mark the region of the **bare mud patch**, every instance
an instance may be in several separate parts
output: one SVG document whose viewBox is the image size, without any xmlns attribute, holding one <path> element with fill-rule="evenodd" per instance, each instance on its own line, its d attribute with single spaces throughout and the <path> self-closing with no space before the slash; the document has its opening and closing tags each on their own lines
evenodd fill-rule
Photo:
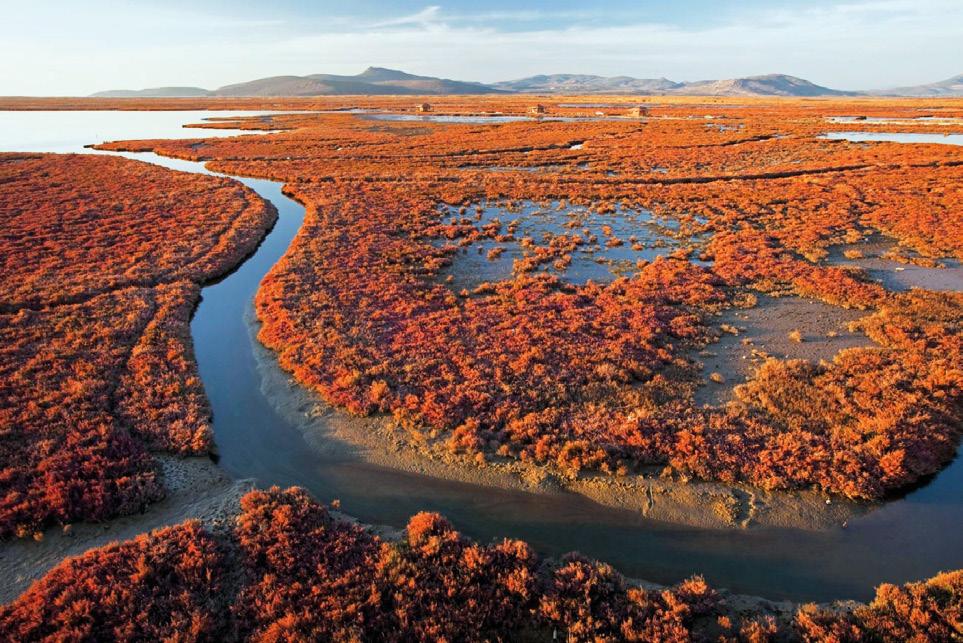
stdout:
<svg viewBox="0 0 963 643">
<path fill-rule="evenodd" d="M 702 373 L 704 384 L 697 389 L 695 397 L 696 404 L 718 405 L 732 400 L 734 387 L 744 382 L 766 358 L 821 360 L 829 361 L 840 351 L 851 348 L 874 346 L 873 342 L 864 335 L 848 331 L 848 324 L 869 314 L 865 311 L 849 310 L 813 300 L 796 297 L 774 297 L 758 295 L 755 307 L 729 309 L 716 318 L 714 324 L 722 333 L 718 342 L 709 345 L 694 357 L 703 364 Z"/>
<path fill-rule="evenodd" d="M 836 246 L 831 249 L 826 261 L 831 265 L 844 266 L 854 266 L 865 270 L 870 278 L 879 282 L 889 290 L 904 291 L 914 288 L 919 288 L 937 291 L 963 291 L 963 264 L 957 259 L 922 260 L 910 251 L 899 248 L 896 244 L 879 236 L 876 236 L 861 242 Z"/>
</svg>

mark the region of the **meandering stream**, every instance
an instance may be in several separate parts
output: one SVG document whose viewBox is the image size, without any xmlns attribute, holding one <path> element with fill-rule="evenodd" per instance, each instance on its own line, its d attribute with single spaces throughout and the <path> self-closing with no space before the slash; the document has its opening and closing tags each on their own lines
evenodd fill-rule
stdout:
<svg viewBox="0 0 963 643">
<path fill-rule="evenodd" d="M 849 523 L 847 527 L 821 531 L 764 528 L 721 530 L 698 529 L 650 521 L 633 512 L 609 508 L 577 495 L 565 493 L 542 495 L 484 487 L 396 471 L 341 456 L 324 455 L 310 446 L 299 429 L 276 410 L 274 401 L 265 395 L 251 328 L 251 302 L 262 278 L 284 253 L 302 224 L 304 208 L 282 194 L 279 182 L 234 177 L 276 205 L 280 219 L 254 254 L 229 276 L 206 286 L 191 324 L 199 370 L 213 408 L 220 465 L 232 476 L 255 479 L 261 484 L 302 485 L 323 501 L 339 498 L 345 511 L 366 522 L 401 526 L 418 510 L 442 511 L 465 534 L 483 540 L 505 537 L 523 538 L 547 555 L 576 550 L 611 563 L 627 575 L 657 582 L 673 582 L 695 573 L 702 573 L 715 585 L 776 599 L 819 600 L 869 598 L 876 584 L 921 579 L 943 570 L 963 567 L 963 465 L 960 458 L 924 486 Z M 92 152 L 83 145 L 118 139 L 225 136 L 239 133 L 231 130 L 184 130 L 178 126 L 227 113 L 203 112 L 0 112 L 0 151 Z M 124 153 L 128 157 L 183 171 L 212 174 L 200 163 L 165 158 L 152 154 Z"/>
</svg>

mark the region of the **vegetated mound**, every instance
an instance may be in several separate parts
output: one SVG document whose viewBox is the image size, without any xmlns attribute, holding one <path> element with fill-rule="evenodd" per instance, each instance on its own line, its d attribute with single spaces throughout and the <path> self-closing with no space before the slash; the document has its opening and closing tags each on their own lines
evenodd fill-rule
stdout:
<svg viewBox="0 0 963 643">
<path fill-rule="evenodd" d="M 164 494 L 149 448 L 188 454 L 205 453 L 211 446 L 208 406 L 193 358 L 188 322 L 202 283 L 227 272 L 254 249 L 277 214 L 254 193 L 233 180 L 176 172 L 141 162 L 99 155 L 1 154 L 0 159 L 0 332 L 3 348 L 0 352 L 0 426 L 0 536 L 29 535 L 51 521 L 66 523 L 134 512 Z"/>
<path fill-rule="evenodd" d="M 775 616 L 760 603 L 739 610 L 697 576 L 661 591 L 634 586 L 608 565 L 570 554 L 558 560 L 541 560 L 523 541 L 509 540 L 487 545 L 470 542 L 438 514 L 422 513 L 412 517 L 400 539 L 381 539 L 358 525 L 334 518 L 299 489 L 274 489 L 246 494 L 234 527 L 213 533 L 193 521 L 97 549 L 59 564 L 11 604 L 0 608 L 0 637 L 23 641 L 68 638 L 114 640 L 188 638 L 194 640 L 519 640 L 552 640 L 560 635 L 571 641 L 804 640 L 950 640 L 960 629 L 963 572 L 945 573 L 925 582 L 880 587 L 872 604 L 825 609 L 812 605 Z"/>
<path fill-rule="evenodd" d="M 582 469 L 616 472 L 660 464 L 667 474 L 751 483 L 767 489 L 818 488 L 856 498 L 876 498 L 936 471 L 953 457 L 960 435 L 962 293 L 890 292 L 863 274 L 824 263 L 828 246 L 884 232 L 925 257 L 963 256 L 958 205 L 963 178 L 962 151 L 939 146 L 859 145 L 822 140 L 827 114 L 845 113 L 845 104 L 743 104 L 736 116 L 702 104 L 654 105 L 647 118 L 456 125 L 377 123 L 342 114 L 277 117 L 276 124 L 304 129 L 250 140 L 195 142 L 144 141 L 109 145 L 213 159 L 218 170 L 278 178 L 308 207 L 303 230 L 263 283 L 256 300 L 263 343 L 277 351 L 282 366 L 330 402 L 359 414 L 389 413 L 429 454 L 481 463 L 487 459 L 516 458 L 574 476 Z M 698 407 L 692 398 L 700 376 L 691 356 L 721 332 L 713 318 L 724 307 L 753 305 L 753 292 L 820 299 L 829 304 L 867 311 L 861 326 L 879 347 L 849 350 L 827 363 L 808 364 L 772 358 L 726 407 Z M 580 249 L 595 243 L 616 248 L 644 243 L 607 219 L 618 211 L 646 211 L 677 224 L 678 246 L 659 260 L 626 266 L 620 278 L 578 283 L 543 272 L 578 266 Z M 469 289 L 454 288 L 459 266 L 501 261 L 495 247 L 521 247 L 510 274 Z M 520 209 L 525 204 L 576 209 L 593 224 L 532 231 Z M 523 111 L 523 99 L 451 99 L 450 112 Z M 505 221 L 486 217 L 484 203 L 504 205 Z M 911 105 L 875 109 L 878 115 L 918 113 Z M 483 258 L 467 263 L 464 255 L 482 249 Z"/>
</svg>

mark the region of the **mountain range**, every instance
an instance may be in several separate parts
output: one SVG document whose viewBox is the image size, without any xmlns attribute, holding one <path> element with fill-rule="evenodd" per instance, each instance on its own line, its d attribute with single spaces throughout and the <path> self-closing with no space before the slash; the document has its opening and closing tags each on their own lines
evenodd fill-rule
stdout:
<svg viewBox="0 0 963 643">
<path fill-rule="evenodd" d="M 122 97 L 225 96 L 234 97 L 365 95 L 423 95 L 504 93 L 488 85 L 410 74 L 401 71 L 369 66 L 363 73 L 351 76 L 328 74 L 316 74 L 304 76 L 275 76 L 224 86 L 214 90 L 191 87 L 167 87 L 139 90 L 114 90 L 96 93 L 94 97 Z"/>
<path fill-rule="evenodd" d="M 903 87 L 880 91 L 871 91 L 866 93 L 873 95 L 885 95 L 920 97 L 963 96 L 963 73 L 939 82 L 915 86 Z"/>
<path fill-rule="evenodd" d="M 815 96 L 899 96 L 932 97 L 963 96 L 963 74 L 943 81 L 916 86 L 867 91 L 844 91 L 827 88 L 797 77 L 781 74 L 773 74 L 732 79 L 677 82 L 664 78 L 642 79 L 625 76 L 609 77 L 579 74 L 538 75 L 514 80 L 486 84 L 415 75 L 392 69 L 370 67 L 358 75 L 315 74 L 304 76 L 274 76 L 226 86 L 213 90 L 196 87 L 165 87 L 137 90 L 114 90 L 95 93 L 94 97 L 113 98 L 136 97 L 193 97 L 216 96 L 243 97 L 366 95 L 428 95 L 522 93 L 545 94 L 646 94 L 669 95 L 810 97 Z"/>
</svg>

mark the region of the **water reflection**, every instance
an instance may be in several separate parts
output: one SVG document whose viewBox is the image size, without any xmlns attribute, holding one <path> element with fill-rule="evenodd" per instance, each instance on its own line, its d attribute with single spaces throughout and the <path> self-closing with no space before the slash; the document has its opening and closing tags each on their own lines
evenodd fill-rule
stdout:
<svg viewBox="0 0 963 643">
<path fill-rule="evenodd" d="M 459 207 L 445 206 L 441 207 L 442 221 L 470 222 L 488 235 L 459 250 L 452 263 L 440 273 L 456 291 L 466 288 L 470 290 L 485 282 L 512 278 L 514 262 L 533 256 L 533 245 L 545 246 L 554 243 L 570 248 L 566 258 L 542 264 L 534 271 L 556 274 L 571 283 L 582 284 L 589 280 L 602 283 L 635 272 L 638 260 L 650 261 L 690 246 L 689 238 L 679 234 L 680 222 L 674 219 L 658 218 L 647 210 L 634 210 L 617 206 L 612 212 L 598 213 L 585 206 L 564 204 L 554 201 L 541 205 L 528 200 L 509 207 L 503 204 L 480 205 L 462 214 Z M 695 264 L 709 265 L 697 258 L 691 258 Z"/>
</svg>

